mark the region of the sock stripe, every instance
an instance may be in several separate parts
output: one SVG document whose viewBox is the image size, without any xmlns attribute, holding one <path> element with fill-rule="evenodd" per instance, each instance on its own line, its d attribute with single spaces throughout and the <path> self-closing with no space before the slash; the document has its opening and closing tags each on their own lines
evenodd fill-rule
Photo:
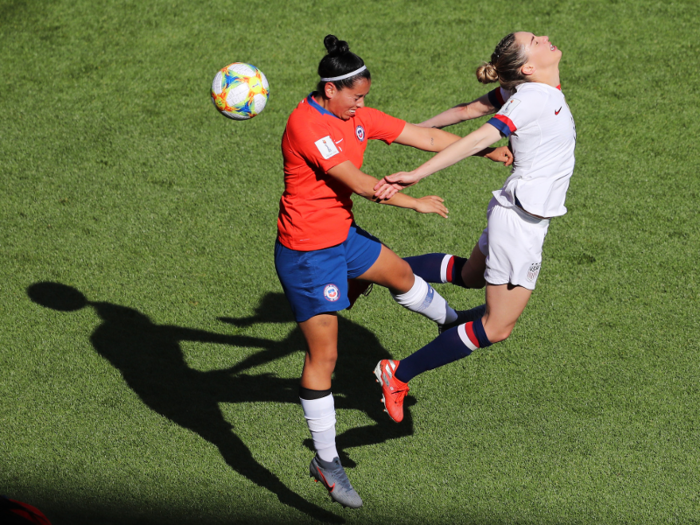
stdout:
<svg viewBox="0 0 700 525">
<path fill-rule="evenodd" d="M 441 277 L 443 278 L 443 282 L 450 283 L 452 282 L 452 268 L 455 264 L 455 260 L 454 255 L 450 255 L 447 263 L 447 267 L 444 274 L 442 272 L 442 268 L 440 268 Z M 442 261 L 444 266 L 446 257 Z"/>
<path fill-rule="evenodd" d="M 446 254 L 443 258 L 441 262 L 440 273 L 441 282 L 443 283 L 452 281 L 452 271 L 454 263 L 454 255 Z"/>
<path fill-rule="evenodd" d="M 482 319 L 480 318 L 471 323 L 473 327 L 474 334 L 480 348 L 486 348 L 492 344 L 488 338 L 484 329 Z"/>
<path fill-rule="evenodd" d="M 472 351 L 476 351 L 479 347 L 478 342 L 472 328 L 472 323 L 466 323 L 458 326 L 458 333 L 460 338 L 464 345 L 468 347 Z"/>
<path fill-rule="evenodd" d="M 299 386 L 299 398 L 309 401 L 327 397 L 332 394 L 331 389 L 323 390 L 322 391 L 309 389 Z"/>
</svg>

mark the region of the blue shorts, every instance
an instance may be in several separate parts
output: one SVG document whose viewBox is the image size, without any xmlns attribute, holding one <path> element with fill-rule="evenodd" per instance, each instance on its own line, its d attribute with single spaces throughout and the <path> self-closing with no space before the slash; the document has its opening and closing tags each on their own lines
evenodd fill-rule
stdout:
<svg viewBox="0 0 700 525">
<path fill-rule="evenodd" d="M 297 322 L 303 322 L 316 315 L 342 310 L 350 306 L 347 280 L 362 275 L 375 263 L 380 254 L 382 244 L 379 240 L 353 223 L 349 231 L 347 239 L 341 244 L 323 249 L 311 251 L 299 251 L 288 249 L 277 241 L 275 245 L 275 264 L 278 276 Z"/>
</svg>

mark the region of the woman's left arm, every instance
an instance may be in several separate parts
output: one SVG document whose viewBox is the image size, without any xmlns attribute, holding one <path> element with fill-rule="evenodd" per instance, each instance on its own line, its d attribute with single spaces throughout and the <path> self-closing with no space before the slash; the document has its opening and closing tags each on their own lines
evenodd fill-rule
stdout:
<svg viewBox="0 0 700 525">
<path fill-rule="evenodd" d="M 432 127 L 441 128 L 494 113 L 496 108 L 491 101 L 490 94 L 486 94 L 469 103 L 460 104 L 437 115 L 417 125 L 423 127 Z"/>
<path fill-rule="evenodd" d="M 385 177 L 374 186 L 374 196 L 379 199 L 391 198 L 404 187 L 410 186 L 422 179 L 436 172 L 452 165 L 470 156 L 475 155 L 499 140 L 501 136 L 500 131 L 491 124 L 486 124 L 464 137 L 452 143 L 439 153 L 413 171 L 409 172 L 401 172 Z"/>
<path fill-rule="evenodd" d="M 411 146 L 424 151 L 439 152 L 461 139 L 458 135 L 453 134 L 440 129 L 423 127 L 406 122 L 404 129 L 395 142 L 404 145 Z M 511 166 L 514 157 L 506 145 L 498 148 L 485 148 L 475 153 L 474 156 L 480 156 L 488 158 L 495 162 L 503 162 L 505 166 Z"/>
<path fill-rule="evenodd" d="M 441 151 L 450 145 L 460 140 L 459 136 L 443 130 L 435 128 L 427 128 L 418 126 L 410 123 L 406 123 L 403 130 L 394 142 L 404 145 L 410 146 L 424 151 L 437 152 Z"/>
</svg>

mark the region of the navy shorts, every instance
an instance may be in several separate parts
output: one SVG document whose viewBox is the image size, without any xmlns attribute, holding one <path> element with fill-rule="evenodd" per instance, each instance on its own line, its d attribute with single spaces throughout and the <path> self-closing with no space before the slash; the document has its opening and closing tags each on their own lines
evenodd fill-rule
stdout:
<svg viewBox="0 0 700 525">
<path fill-rule="evenodd" d="M 362 275 L 375 263 L 380 254 L 382 245 L 379 240 L 353 223 L 349 231 L 347 239 L 341 244 L 323 249 L 311 251 L 299 251 L 288 249 L 277 241 L 275 245 L 275 266 L 286 296 L 289 301 L 297 322 L 303 322 L 316 315 L 343 310 L 350 306 L 347 280 Z"/>
</svg>

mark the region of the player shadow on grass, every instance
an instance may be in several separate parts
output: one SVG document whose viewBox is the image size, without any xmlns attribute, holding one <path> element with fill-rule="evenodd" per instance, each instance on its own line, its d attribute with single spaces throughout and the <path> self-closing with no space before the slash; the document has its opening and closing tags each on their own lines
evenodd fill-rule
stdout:
<svg viewBox="0 0 700 525">
<path fill-rule="evenodd" d="M 227 371 L 200 372 L 191 368 L 186 364 L 179 342 L 186 341 L 226 344 L 240 346 L 240 338 L 195 329 L 155 324 L 145 315 L 134 309 L 105 302 L 91 302 L 77 289 L 57 283 L 42 282 L 31 285 L 27 292 L 32 301 L 46 307 L 65 312 L 78 310 L 86 306 L 93 307 L 103 322 L 92 333 L 90 340 L 96 351 L 120 371 L 125 381 L 149 408 L 166 417 L 183 428 L 189 429 L 217 447 L 227 464 L 237 472 L 259 486 L 275 494 L 281 502 L 321 521 L 335 523 L 344 523 L 344 519 L 307 501 L 285 486 L 277 476 L 256 461 L 247 447 L 224 418 L 218 406 L 222 402 L 269 401 L 293 401 L 298 381 L 261 375 L 255 376 L 241 374 L 234 377 Z"/>
<path fill-rule="evenodd" d="M 120 371 L 126 383 L 148 407 L 182 427 L 189 429 L 217 447 L 228 465 L 254 483 L 276 495 L 281 502 L 321 521 L 343 523 L 342 518 L 307 501 L 285 486 L 277 476 L 256 461 L 248 448 L 236 434 L 219 409 L 218 403 L 261 402 L 285 402 L 298 404 L 298 379 L 279 378 L 268 374 L 251 375 L 242 372 L 305 349 L 303 338 L 297 326 L 283 341 L 236 335 L 228 335 L 181 327 L 155 324 L 145 315 L 135 309 L 106 302 L 90 302 L 78 289 L 58 283 L 42 282 L 31 285 L 26 291 L 34 303 L 59 311 L 72 312 L 90 305 L 102 320 L 89 339 L 96 351 Z M 379 389 L 373 384 L 372 367 L 378 360 L 389 356 L 371 332 L 339 316 L 341 336 L 338 365 L 333 388 L 338 409 L 356 409 L 364 411 L 376 424 L 348 430 L 338 437 L 339 449 L 378 443 L 394 438 L 412 434 L 412 421 L 408 412 L 402 425 L 393 425 L 382 412 Z M 252 347 L 264 349 L 228 369 L 204 372 L 191 369 L 185 361 L 180 345 L 182 341 L 224 344 L 239 347 Z M 225 322 L 240 326 L 250 326 L 257 323 L 279 323 L 293 320 L 283 294 L 268 294 L 262 300 L 254 316 L 241 319 L 219 318 Z M 304 425 L 300 410 L 299 424 Z"/>
<path fill-rule="evenodd" d="M 379 360 L 393 357 L 381 345 L 374 334 L 365 328 L 339 315 L 338 320 L 338 358 L 334 374 L 332 387 L 336 410 L 350 409 L 363 411 L 375 424 L 349 429 L 337 436 L 336 441 L 343 465 L 347 468 L 355 467 L 355 463 L 347 454 L 347 449 L 376 444 L 413 434 L 413 422 L 409 406 L 414 404 L 413 398 L 406 398 L 404 419 L 400 425 L 393 424 L 384 412 L 381 400 L 381 390 L 375 383 L 373 368 Z M 258 347 L 265 349 L 252 355 L 227 370 L 227 372 L 237 374 L 298 352 L 302 362 L 305 342 L 299 326 L 295 327 L 287 337 L 280 342 L 250 337 L 241 337 L 239 346 Z M 240 327 L 247 327 L 257 324 L 286 323 L 295 322 L 284 293 L 268 293 L 262 299 L 253 316 L 244 318 L 219 317 L 221 321 Z M 298 380 L 295 380 L 294 403 L 299 403 L 297 391 Z M 312 442 L 309 438 L 304 444 L 313 451 Z M 300 424 L 304 423 L 300 412 Z"/>
</svg>

